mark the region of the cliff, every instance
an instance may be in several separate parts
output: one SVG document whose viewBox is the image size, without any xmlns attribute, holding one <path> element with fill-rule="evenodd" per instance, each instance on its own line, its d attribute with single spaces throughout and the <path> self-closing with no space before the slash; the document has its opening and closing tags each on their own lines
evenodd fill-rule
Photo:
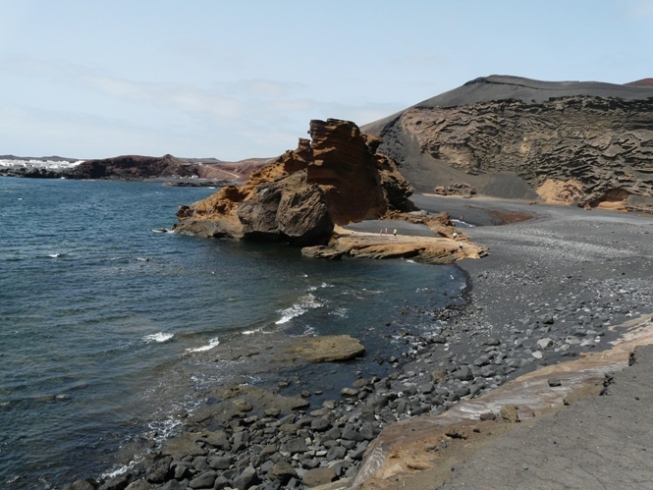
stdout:
<svg viewBox="0 0 653 490">
<path fill-rule="evenodd" d="M 403 175 L 421 192 L 466 195 L 483 194 L 497 197 L 539 199 L 546 202 L 575 203 L 585 206 L 608 206 L 620 209 L 653 211 L 653 87 L 641 81 L 626 86 L 592 82 L 543 82 L 513 77 L 492 76 L 471 81 L 460 88 L 422 102 L 390 117 L 362 128 L 382 138 L 379 150 L 395 159 Z"/>
<path fill-rule="evenodd" d="M 181 208 L 177 215 L 180 221 L 175 231 L 203 236 L 287 241 L 299 245 L 325 244 L 332 236 L 334 225 L 342 225 L 363 220 L 380 218 L 391 211 L 409 211 L 415 209 L 409 199 L 412 190 L 407 181 L 399 174 L 393 161 L 376 151 L 381 140 L 361 133 L 355 123 L 333 119 L 325 121 L 311 120 L 309 133 L 312 139 L 300 139 L 298 148 L 287 152 L 261 169 L 252 173 L 249 179 L 241 186 L 227 186 L 203 201 Z"/>
</svg>

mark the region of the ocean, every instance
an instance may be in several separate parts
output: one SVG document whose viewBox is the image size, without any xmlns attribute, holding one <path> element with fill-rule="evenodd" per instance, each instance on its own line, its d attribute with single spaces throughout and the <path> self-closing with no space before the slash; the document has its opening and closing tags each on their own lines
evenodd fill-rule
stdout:
<svg viewBox="0 0 653 490">
<path fill-rule="evenodd" d="M 357 372 L 384 374 L 390 367 L 379 360 L 403 351 L 402 333 L 434 333 L 439 325 L 431 316 L 436 309 L 464 302 L 465 274 L 455 266 L 427 266 L 407 260 L 361 260 L 323 261 L 302 257 L 298 249 L 279 244 L 246 243 L 201 239 L 167 232 L 175 222 L 176 207 L 204 198 L 216 189 L 165 187 L 161 183 L 0 178 L 0 489 L 56 489 L 80 477 L 92 477 L 117 470 L 116 450 L 145 433 L 156 431 L 159 440 L 174 434 L 182 416 L 201 404 L 203 391 L 227 383 L 247 383 L 268 388 L 286 377 L 306 378 L 302 388 L 319 386 L 325 397 L 338 394 L 341 384 L 354 380 Z M 227 359 L 219 353 L 300 335 L 350 334 L 366 345 L 366 355 L 358 360 L 324 367 L 277 366 L 273 369 L 254 360 Z"/>
</svg>

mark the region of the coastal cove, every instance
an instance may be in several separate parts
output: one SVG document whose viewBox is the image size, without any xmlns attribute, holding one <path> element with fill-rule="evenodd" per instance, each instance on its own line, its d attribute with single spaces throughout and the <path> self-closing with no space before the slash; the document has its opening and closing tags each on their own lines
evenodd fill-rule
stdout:
<svg viewBox="0 0 653 490">
<path fill-rule="evenodd" d="M 298 249 L 285 246 L 199 239 L 165 232 L 174 222 L 178 205 L 202 199 L 214 190 L 202 188 L 174 188 L 143 182 L 44 180 L 1 178 L 0 183 L 0 263 L 3 271 L 0 280 L 0 455 L 0 487 L 11 489 L 57 489 L 77 478 L 96 477 L 120 467 L 114 456 L 119 448 L 145 436 L 157 443 L 179 429 L 182 419 L 204 402 L 206 391 L 229 382 L 271 388 L 285 382 L 284 394 L 293 395 L 309 390 L 313 407 L 334 396 L 360 376 L 386 376 L 393 368 L 387 360 L 405 351 L 407 337 L 436 334 L 440 324 L 435 313 L 448 306 L 461 307 L 468 278 L 458 266 L 427 266 L 404 260 L 385 261 L 351 260 L 332 262 L 303 258 Z M 363 359 L 324 368 L 276 366 L 274 371 L 254 357 L 242 358 L 227 353 L 231 350 L 299 336 L 351 334 L 364 344 L 367 353 Z"/>
</svg>

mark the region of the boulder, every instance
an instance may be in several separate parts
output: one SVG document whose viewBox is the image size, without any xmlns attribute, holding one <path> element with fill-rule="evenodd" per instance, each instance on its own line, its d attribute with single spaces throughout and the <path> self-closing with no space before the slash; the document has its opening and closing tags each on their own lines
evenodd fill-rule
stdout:
<svg viewBox="0 0 653 490">
<path fill-rule="evenodd" d="M 321 467 L 308 470 L 305 474 L 302 479 L 302 483 L 309 487 L 313 487 L 329 483 L 335 480 L 337 476 L 336 472 L 331 468 Z"/>
</svg>

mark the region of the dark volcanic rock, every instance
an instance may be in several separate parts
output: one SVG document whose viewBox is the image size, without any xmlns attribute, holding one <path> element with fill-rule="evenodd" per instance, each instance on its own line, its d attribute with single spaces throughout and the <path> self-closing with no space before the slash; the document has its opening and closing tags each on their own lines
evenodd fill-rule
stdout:
<svg viewBox="0 0 653 490">
<path fill-rule="evenodd" d="M 243 224 L 243 239 L 273 239 L 286 238 L 290 243 L 298 245 L 324 243 L 329 239 L 333 230 L 333 222 L 328 212 L 324 192 L 316 185 L 306 185 L 306 172 L 299 172 L 284 180 L 263 185 L 258 188 L 253 199 L 241 203 L 238 207 L 237 213 L 238 217 Z"/>
<path fill-rule="evenodd" d="M 573 82 L 543 82 L 513 77 L 492 76 L 475 80 L 455 90 L 422 102 L 393 116 L 364 127 L 368 131 L 382 137 L 381 151 L 396 160 L 402 172 L 419 191 L 429 192 L 456 193 L 457 186 L 466 192 L 471 188 L 481 194 L 503 197 L 534 198 L 538 195 L 547 202 L 608 206 L 636 210 L 653 210 L 653 88 L 649 86 L 634 86 Z"/>
<path fill-rule="evenodd" d="M 125 155 L 105 159 L 87 160 L 76 167 L 70 176 L 74 178 L 85 179 L 139 179 L 155 177 L 170 177 L 174 176 L 185 177 L 198 176 L 198 165 L 189 164 L 171 155 L 167 154 L 162 157 L 155 157 L 135 155 Z"/>
</svg>

